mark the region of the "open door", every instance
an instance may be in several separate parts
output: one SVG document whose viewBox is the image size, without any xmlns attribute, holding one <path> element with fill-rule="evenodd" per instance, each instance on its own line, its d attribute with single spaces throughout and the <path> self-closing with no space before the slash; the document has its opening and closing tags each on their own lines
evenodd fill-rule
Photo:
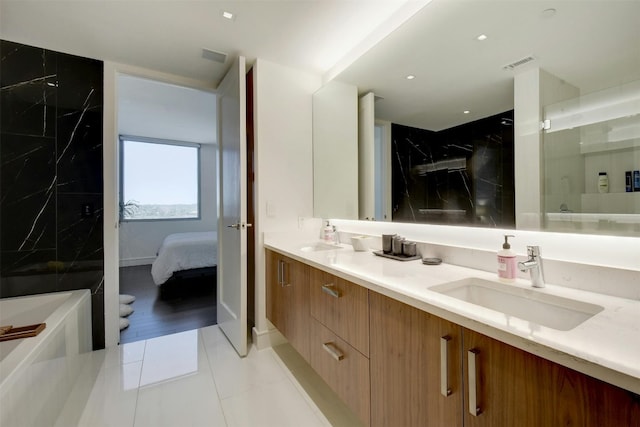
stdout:
<svg viewBox="0 0 640 427">
<path fill-rule="evenodd" d="M 247 208 L 246 203 L 247 184 L 246 179 L 246 103 L 245 58 L 240 56 L 220 84 L 217 92 L 218 102 L 219 146 L 219 168 L 220 172 L 219 193 L 218 252 L 219 256 L 217 286 L 217 322 L 240 356 L 246 356 L 247 352 L 247 228 L 252 225 L 246 223 Z"/>
</svg>

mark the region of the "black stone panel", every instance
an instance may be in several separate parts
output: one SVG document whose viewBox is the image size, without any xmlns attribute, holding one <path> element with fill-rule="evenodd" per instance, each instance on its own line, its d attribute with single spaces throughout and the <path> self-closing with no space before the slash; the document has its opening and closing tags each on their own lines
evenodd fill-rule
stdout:
<svg viewBox="0 0 640 427">
<path fill-rule="evenodd" d="M 87 261 L 103 261 L 103 200 L 101 194 L 73 194 L 59 193 L 58 198 L 57 214 L 58 246 L 58 260 L 63 262 L 70 268 L 77 268 L 84 269 L 83 264 L 96 266 L 96 262 Z M 101 263 L 98 268 L 102 269 Z"/>
<path fill-rule="evenodd" d="M 0 194 L 1 226 L 0 247 L 2 251 L 11 251 L 54 248 L 56 244 L 55 217 L 56 188 L 55 181 L 55 140 L 51 138 L 6 134 L 2 134 L 0 144 Z"/>
<path fill-rule="evenodd" d="M 513 194 L 513 110 L 442 131 L 436 132 L 392 124 L 392 190 L 393 220 L 403 222 L 466 225 L 509 228 L 515 226 L 515 206 Z"/>
<path fill-rule="evenodd" d="M 103 62 L 96 60 L 67 54 L 57 53 L 57 60 L 58 88 L 58 109 L 66 111 L 82 111 L 88 109 L 102 108 L 103 102 Z"/>
<path fill-rule="evenodd" d="M 103 64 L 99 61 L 68 55 L 60 54 L 58 60 L 59 85 L 58 92 L 58 117 L 57 121 L 58 137 L 58 179 L 59 191 L 66 192 L 99 193 L 103 192 L 102 141 Z"/>
<path fill-rule="evenodd" d="M 69 112 L 58 118 L 58 130 L 57 147 L 58 159 L 58 190 L 62 192 L 85 193 L 101 193 L 103 189 L 103 173 L 102 158 L 103 154 L 102 139 L 102 108 L 90 110 Z"/>
<path fill-rule="evenodd" d="M 0 121 L 2 125 L 2 132 L 19 134 L 55 137 L 55 127 L 57 96 L 57 88 L 56 53 L 42 49 L 4 41 L 0 41 L 0 66 L 3 70 L 0 74 Z"/>
<path fill-rule="evenodd" d="M 2 252 L 0 259 L 1 264 L 0 275 L 0 298 L 35 294 L 51 292 L 55 290 L 57 285 L 57 273 L 59 265 L 56 261 L 56 250 L 35 250 L 33 251 L 14 251 Z"/>
<path fill-rule="evenodd" d="M 91 289 L 94 349 L 104 348 L 104 290 L 102 124 L 103 86 L 103 62 L 0 40 L 0 297 L 7 297 L 87 288 Z"/>
</svg>

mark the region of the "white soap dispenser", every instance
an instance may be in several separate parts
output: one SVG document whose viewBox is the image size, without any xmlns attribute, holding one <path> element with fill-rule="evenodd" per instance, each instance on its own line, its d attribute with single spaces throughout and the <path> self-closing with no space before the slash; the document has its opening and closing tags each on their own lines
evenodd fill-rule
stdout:
<svg viewBox="0 0 640 427">
<path fill-rule="evenodd" d="M 498 251 L 497 255 L 498 265 L 498 276 L 500 281 L 506 283 L 511 283 L 515 282 L 517 270 L 516 254 L 512 249 L 508 241 L 508 237 L 516 237 L 512 235 L 504 235 L 505 240 L 502 246 L 502 250 Z"/>
</svg>

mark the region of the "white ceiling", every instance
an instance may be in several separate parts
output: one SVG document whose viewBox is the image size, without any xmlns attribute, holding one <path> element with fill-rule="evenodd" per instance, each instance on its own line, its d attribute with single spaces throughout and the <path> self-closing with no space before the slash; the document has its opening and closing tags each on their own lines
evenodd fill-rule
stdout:
<svg viewBox="0 0 640 427">
<path fill-rule="evenodd" d="M 357 85 L 361 93 L 371 91 L 384 99 L 376 102 L 376 117 L 411 126 L 434 130 L 439 130 L 513 109 L 513 81 L 515 73 L 527 68 L 504 71 L 503 66 L 530 55 L 536 59 L 528 67 L 537 66 L 579 88 L 583 94 L 640 79 L 640 1 L 606 0 L 434 0 L 340 74 L 336 79 Z M 550 18 L 542 12 L 549 8 L 556 8 L 556 14 Z M 475 38 L 484 33 L 488 38 L 481 42 Z M 417 76 L 412 81 L 404 78 L 410 74 Z"/>
<path fill-rule="evenodd" d="M 215 87 L 230 65 L 232 59 L 242 54 L 250 62 L 257 57 L 284 65 L 320 74 L 325 73 L 376 29 L 404 10 L 413 10 L 429 0 L 242 0 L 228 1 L 206 0 L 73 0 L 0 0 L 0 38 L 87 57 L 133 65 L 195 79 Z M 227 62 L 221 64 L 202 58 L 202 47 L 228 54 Z M 235 16 L 232 21 L 222 18 L 222 11 L 234 12 Z"/>
<path fill-rule="evenodd" d="M 530 66 L 538 66 L 580 88 L 584 93 L 640 79 L 640 0 L 434 0 L 429 4 L 429 0 L 181 0 L 0 0 L 0 38 L 79 55 L 129 64 L 190 78 L 214 88 L 228 68 L 232 58 L 243 54 L 250 62 L 256 57 L 327 76 L 342 71 L 337 78 L 357 85 L 361 93 L 372 91 L 384 99 L 376 103 L 377 115 L 381 118 L 412 126 L 438 130 L 501 112 L 513 108 L 513 71 L 503 71 L 502 66 L 532 54 L 537 60 Z M 224 65 L 202 58 L 202 47 L 230 54 Z M 233 22 L 220 17 L 223 9 L 237 13 Z M 373 40 L 386 36 L 383 40 L 354 61 Z M 547 8 L 555 8 L 557 12 L 552 18 L 542 13 Z M 474 38 L 482 32 L 489 37 L 483 43 Z M 405 80 L 407 74 L 416 74 L 416 80 Z"/>
</svg>

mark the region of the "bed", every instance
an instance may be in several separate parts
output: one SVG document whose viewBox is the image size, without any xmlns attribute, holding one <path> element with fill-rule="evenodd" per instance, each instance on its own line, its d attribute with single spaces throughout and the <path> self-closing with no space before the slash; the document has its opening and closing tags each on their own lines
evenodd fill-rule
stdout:
<svg viewBox="0 0 640 427">
<path fill-rule="evenodd" d="M 166 236 L 158 251 L 157 256 L 152 265 L 151 273 L 155 284 L 159 286 L 165 283 L 176 274 L 192 271 L 204 271 L 217 266 L 217 232 L 187 232 L 185 233 L 177 233 Z"/>
</svg>

